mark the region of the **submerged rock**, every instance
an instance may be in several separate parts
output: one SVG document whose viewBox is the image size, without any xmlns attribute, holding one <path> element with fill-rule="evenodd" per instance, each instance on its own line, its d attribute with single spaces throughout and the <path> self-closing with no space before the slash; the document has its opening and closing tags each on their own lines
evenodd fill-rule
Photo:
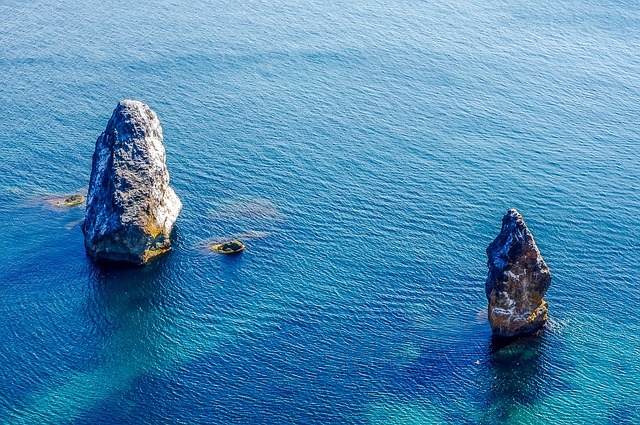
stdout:
<svg viewBox="0 0 640 425">
<path fill-rule="evenodd" d="M 62 206 L 71 207 L 76 206 L 84 202 L 86 198 L 82 195 L 72 195 L 70 196 L 65 198 L 65 199 L 58 201 L 54 203 L 54 206 Z"/>
<path fill-rule="evenodd" d="M 87 198 L 85 222 L 83 228 L 87 252 L 95 259 L 143 264 L 153 257 L 171 249 L 170 233 L 182 207 L 180 200 L 169 185 L 169 175 L 167 169 L 162 129 L 157 114 L 141 101 L 123 100 L 116 107 L 105 130 L 97 140 L 93 160 L 92 171 Z"/>
<path fill-rule="evenodd" d="M 232 254 L 240 252 L 244 250 L 245 246 L 240 241 L 232 240 L 227 242 L 213 245 L 209 248 L 221 254 Z"/>
<path fill-rule="evenodd" d="M 485 285 L 486 294 L 488 301 L 488 315 L 493 334 L 498 337 L 508 338 L 532 334 L 544 327 L 548 317 L 548 304 L 543 298 L 550 284 L 551 278 L 550 271 L 540 253 L 531 233 L 524 222 L 521 215 L 514 209 L 510 209 L 504 217 L 500 233 L 487 249 L 489 273 Z"/>
</svg>

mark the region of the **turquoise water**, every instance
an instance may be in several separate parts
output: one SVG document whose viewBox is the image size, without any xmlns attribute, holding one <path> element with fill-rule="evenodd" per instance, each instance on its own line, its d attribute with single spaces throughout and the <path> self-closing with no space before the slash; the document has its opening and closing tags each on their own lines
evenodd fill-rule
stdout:
<svg viewBox="0 0 640 425">
<path fill-rule="evenodd" d="M 640 5 L 624 0 L 373 1 L 160 1 L 150 4 L 3 0 L 0 4 L 0 218 L 3 230 L 0 253 L 0 424 L 421 424 L 640 423 L 640 195 Z M 119 99 L 134 98 L 148 103 L 160 116 L 173 186 L 183 202 L 172 253 L 141 269 L 98 268 L 85 255 L 79 222 L 84 210 L 51 208 L 46 198 L 86 190 L 94 145 Z M 547 295 L 552 319 L 543 335 L 502 346 L 492 344 L 485 311 L 486 246 L 498 233 L 502 215 L 512 206 L 522 212 L 554 277 Z M 207 242 L 238 235 L 248 247 L 240 257 L 223 257 L 206 250 Z"/>
</svg>

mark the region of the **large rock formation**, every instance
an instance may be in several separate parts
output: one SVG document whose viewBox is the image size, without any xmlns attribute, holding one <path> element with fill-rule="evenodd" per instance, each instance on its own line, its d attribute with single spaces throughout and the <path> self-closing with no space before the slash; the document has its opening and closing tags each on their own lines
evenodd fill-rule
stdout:
<svg viewBox="0 0 640 425">
<path fill-rule="evenodd" d="M 486 295 L 489 302 L 488 315 L 493 334 L 498 337 L 508 338 L 531 334 L 543 328 L 548 318 L 548 304 L 543 298 L 550 284 L 551 278 L 550 272 L 537 247 L 533 237 L 519 213 L 514 209 L 510 209 L 504 217 L 500 233 L 487 249 L 489 272 L 485 285 Z"/>
<path fill-rule="evenodd" d="M 95 259 L 143 264 L 153 257 L 171 249 L 170 233 L 182 207 L 180 200 L 169 185 L 169 175 L 166 167 L 162 128 L 155 112 L 139 101 L 123 100 L 116 107 L 104 131 L 97 140 L 93 160 L 92 171 L 86 203 L 86 216 L 83 228 L 87 252 Z"/>
</svg>

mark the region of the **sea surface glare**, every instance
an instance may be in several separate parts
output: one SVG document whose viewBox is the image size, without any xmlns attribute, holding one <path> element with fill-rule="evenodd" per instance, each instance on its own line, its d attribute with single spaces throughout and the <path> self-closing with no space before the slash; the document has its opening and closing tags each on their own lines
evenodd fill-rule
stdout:
<svg viewBox="0 0 640 425">
<path fill-rule="evenodd" d="M 271 0 L 105 1 L 1 0 L 0 9 L 0 424 L 640 424 L 640 2 L 628 0 Z M 81 224 L 84 208 L 54 208 L 47 198 L 86 191 L 95 143 L 120 99 L 141 99 L 157 112 L 163 125 L 171 183 L 185 206 L 176 224 L 174 251 L 143 268 L 99 268 L 85 254 Z M 521 211 L 554 277 L 547 293 L 551 319 L 543 335 L 500 347 L 492 344 L 483 284 L 487 273 L 485 248 L 499 232 L 502 217 L 511 206 Z M 246 243 L 246 252 L 234 257 L 217 255 L 207 245 L 232 236 Z"/>
</svg>

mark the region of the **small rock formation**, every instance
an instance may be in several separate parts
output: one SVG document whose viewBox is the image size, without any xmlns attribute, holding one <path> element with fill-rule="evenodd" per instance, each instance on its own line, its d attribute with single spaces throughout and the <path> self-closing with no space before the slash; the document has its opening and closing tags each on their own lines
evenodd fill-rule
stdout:
<svg viewBox="0 0 640 425">
<path fill-rule="evenodd" d="M 211 245 L 210 249 L 222 254 L 232 254 L 240 252 L 244 250 L 245 246 L 240 241 L 233 240 L 220 244 Z"/>
<path fill-rule="evenodd" d="M 165 162 L 166 158 L 161 125 L 156 113 L 141 101 L 123 100 L 116 107 L 104 131 L 97 140 L 93 160 L 92 170 L 86 204 L 86 218 L 83 228 L 87 252 L 96 260 L 103 260 L 143 264 L 153 257 L 171 249 L 170 233 L 182 207 L 180 200 L 169 185 L 169 176 Z"/>
<path fill-rule="evenodd" d="M 58 201 L 54 203 L 54 206 L 62 206 L 71 207 L 76 206 L 84 202 L 85 201 L 85 197 L 81 195 L 72 195 L 70 196 L 65 198 L 65 199 Z"/>
<path fill-rule="evenodd" d="M 487 249 L 489 273 L 485 285 L 486 294 L 488 301 L 488 316 L 493 333 L 495 337 L 509 338 L 531 334 L 543 328 L 548 318 L 548 304 L 543 298 L 551 282 L 550 272 L 537 247 L 533 237 L 519 213 L 511 208 L 503 218 L 501 232 Z"/>
</svg>

